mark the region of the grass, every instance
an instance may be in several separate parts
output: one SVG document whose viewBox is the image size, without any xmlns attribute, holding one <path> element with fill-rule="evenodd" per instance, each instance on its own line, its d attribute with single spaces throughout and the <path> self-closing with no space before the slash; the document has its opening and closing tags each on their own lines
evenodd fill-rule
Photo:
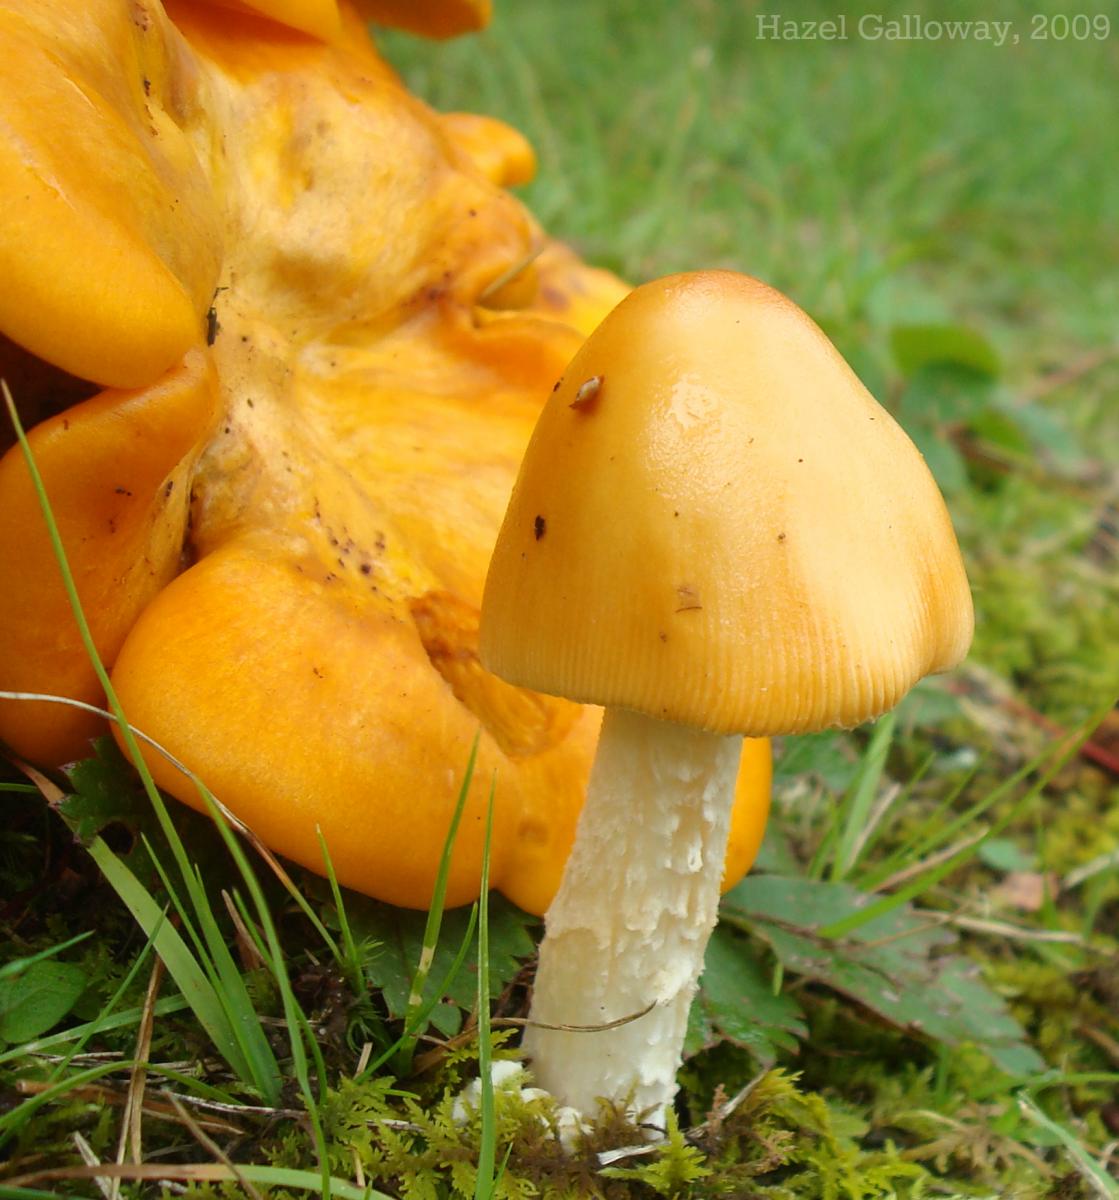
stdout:
<svg viewBox="0 0 1119 1200">
<path fill-rule="evenodd" d="M 1053 6 L 1000 8 L 1021 36 L 1018 45 L 758 40 L 757 7 L 706 0 L 518 5 L 500 2 L 492 32 L 435 47 L 392 35 L 385 46 L 414 88 L 440 107 L 492 111 L 524 129 L 539 150 L 540 171 L 523 194 L 549 230 L 633 280 L 705 264 L 748 270 L 790 293 L 825 326 L 876 393 L 908 422 L 944 484 L 975 588 L 979 625 L 975 654 L 951 687 L 927 686 L 872 730 L 787 741 L 778 765 L 776 816 L 758 873 L 730 896 L 695 1017 L 675 1133 L 655 1154 L 635 1154 L 633 1129 L 606 1116 L 574 1160 L 556 1151 L 554 1109 L 488 1084 L 526 1007 L 522 968 L 535 926 L 493 896 L 472 913 L 399 914 L 300 873 L 297 901 L 267 865 L 261 873 L 219 818 L 220 838 L 193 815 L 155 821 L 111 749 L 68 778 L 50 808 L 11 775 L 0 842 L 0 893 L 18 898 L 0 912 L 0 1021 L 21 1034 L 0 1048 L 7 1164 L 0 1168 L 0 1196 L 155 1194 L 167 1178 L 197 1197 L 239 1193 L 447 1196 L 1080 1197 L 1116 1195 L 1119 1132 L 1119 778 L 1073 752 L 1078 735 L 1107 751 L 1119 671 L 1119 575 L 1113 526 L 1119 494 L 1119 357 L 1113 318 L 1119 304 L 1119 175 L 1111 168 L 1119 6 L 1097 6 L 1114 30 L 1104 41 L 1032 41 L 1027 35 Z M 114 1163 L 122 1103 L 144 1106 L 145 1164 Z M 481 1109 L 464 1126 L 453 1117 L 454 1096 L 481 1073 Z M 143 1097 L 133 1063 L 145 1014 L 154 1021 Z M 173 977 L 162 1000 L 145 989 L 154 948 Z M 833 17 L 836 7 L 808 0 L 797 19 Z M 100 1165 L 81 1162 L 76 1132 Z"/>
</svg>

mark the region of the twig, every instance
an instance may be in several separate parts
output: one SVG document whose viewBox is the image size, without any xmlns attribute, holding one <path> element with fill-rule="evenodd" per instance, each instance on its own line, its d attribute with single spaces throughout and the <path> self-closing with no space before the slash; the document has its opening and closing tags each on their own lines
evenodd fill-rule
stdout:
<svg viewBox="0 0 1119 1200">
<path fill-rule="evenodd" d="M 1094 1027 L 1087 1025 L 1080 1025 L 1077 1031 L 1096 1044 L 1110 1059 L 1114 1065 L 1119 1066 L 1119 1042 Z"/>
<path fill-rule="evenodd" d="M 185 1180 L 197 1182 L 237 1182 L 237 1178 L 229 1167 L 218 1163 L 187 1164 L 183 1163 L 149 1163 L 140 1164 L 102 1164 L 97 1166 L 45 1168 L 0 1180 L 7 1189 L 19 1188 L 56 1180 L 71 1180 L 96 1178 L 100 1175 L 128 1180 Z"/>
<path fill-rule="evenodd" d="M 663 1140 L 651 1142 L 645 1142 L 635 1145 L 599 1152 L 596 1156 L 599 1167 L 609 1166 L 618 1161 L 628 1158 L 646 1156 L 660 1151 L 668 1143 Z"/>
<path fill-rule="evenodd" d="M 766 1076 L 769 1072 L 764 1069 L 747 1082 L 735 1095 L 712 1111 L 707 1120 L 689 1130 L 688 1134 L 689 1140 L 698 1140 L 710 1129 L 711 1125 L 721 1126 L 743 1102 Z"/>
<path fill-rule="evenodd" d="M 1087 863 L 1067 873 L 1062 883 L 1062 890 L 1067 890 L 1076 887 L 1087 880 L 1113 867 L 1119 867 L 1119 849 L 1099 856 Z"/>
<path fill-rule="evenodd" d="M 178 1096 L 180 1100 L 210 1109 L 216 1109 L 240 1115 L 301 1116 L 301 1112 L 284 1109 L 253 1109 L 246 1105 L 232 1104 L 220 1104 L 213 1100 L 199 1100 L 194 1097 Z M 98 1084 L 89 1084 L 82 1087 L 76 1087 L 68 1094 L 77 1099 L 84 1099 L 97 1104 L 125 1104 L 126 1094 Z M 151 1117 L 157 1117 L 164 1121 L 175 1121 L 174 1109 L 170 1106 L 168 1093 L 161 1091 L 158 1096 L 168 1096 L 168 1103 L 161 1104 L 149 1097 L 144 1100 L 144 1115 Z M 16 1090 L 22 1096 L 36 1096 L 52 1085 L 38 1079 L 21 1079 L 16 1081 Z M 203 1122 L 205 1128 L 213 1129 L 215 1133 L 243 1134 L 245 1130 L 226 1121 L 208 1121 Z"/>
<path fill-rule="evenodd" d="M 123 1111 L 116 1161 L 122 1164 L 125 1160 L 126 1151 L 130 1151 L 132 1163 L 142 1162 L 142 1121 L 147 1075 L 154 1021 L 154 1007 L 161 986 L 165 967 L 162 959 L 157 956 L 154 961 L 147 988 L 133 1057 L 134 1061 Z M 119 1195 L 119 1178 L 112 1181 L 113 1200 Z"/>
<path fill-rule="evenodd" d="M 924 859 L 913 863 L 889 876 L 875 887 L 873 891 L 888 891 L 902 883 L 928 870 L 948 861 L 984 838 L 988 832 L 985 826 L 980 830 Z"/>
<path fill-rule="evenodd" d="M 209 1152 L 231 1171 L 233 1175 L 253 1200 L 263 1200 L 261 1193 L 244 1175 L 225 1153 L 203 1130 L 181 1103 L 175 1097 L 171 1097 L 171 1102 L 182 1121 L 201 1146 Z"/>
<path fill-rule="evenodd" d="M 252 936 L 228 891 L 223 888 L 221 894 L 227 911 L 233 925 L 238 953 L 245 971 L 257 970 L 265 964 L 257 947 L 258 943 Z"/>
<path fill-rule="evenodd" d="M 202 1110 L 233 1115 L 276 1117 L 288 1119 L 299 1119 L 305 1115 L 303 1110 L 295 1109 L 233 1104 L 191 1096 L 161 1088 L 158 1094 L 172 1104 L 178 1103 Z"/>
<path fill-rule="evenodd" d="M 895 783 L 883 789 L 868 815 L 865 825 L 859 833 L 850 851 L 850 859 L 851 863 L 857 863 L 870 837 L 902 791 L 901 784 Z"/>
<path fill-rule="evenodd" d="M 80 1156 L 86 1165 L 99 1167 L 102 1165 L 92 1148 L 80 1132 L 74 1132 L 72 1138 Z M 119 1189 L 119 1180 L 110 1180 L 107 1176 L 99 1175 L 94 1177 L 94 1181 L 100 1192 L 107 1200 L 111 1200 L 115 1190 Z"/>
<path fill-rule="evenodd" d="M 635 1021 L 646 1015 L 656 1007 L 655 999 L 642 1009 L 605 1023 L 588 1025 L 552 1024 L 524 1018 L 504 1017 L 491 1019 L 491 1025 L 526 1027 L 564 1032 L 591 1033 L 614 1029 Z"/>
<path fill-rule="evenodd" d="M 368 1064 L 372 1054 L 373 1046 L 372 1042 L 366 1040 L 363 1044 L 354 1073 L 355 1077 L 360 1077 Z"/>
<path fill-rule="evenodd" d="M 1119 355 L 1119 347 L 1112 346 L 1089 351 L 1064 366 L 1042 376 L 1032 384 L 1020 389 L 1024 398 L 1031 400 L 1037 399 L 1061 388 L 1098 368 Z"/>
<path fill-rule="evenodd" d="M 1082 935 L 1071 931 L 1049 930 L 1032 930 L 1009 923 L 968 917 L 961 915 L 947 915 L 947 923 L 971 931 L 1018 940 L 1070 944 L 1087 946 L 1088 942 Z"/>
</svg>

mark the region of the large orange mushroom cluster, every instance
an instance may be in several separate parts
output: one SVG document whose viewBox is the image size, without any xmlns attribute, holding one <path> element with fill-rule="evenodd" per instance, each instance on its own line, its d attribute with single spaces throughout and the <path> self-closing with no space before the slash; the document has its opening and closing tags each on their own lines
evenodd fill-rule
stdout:
<svg viewBox="0 0 1119 1200">
<path fill-rule="evenodd" d="M 445 37 L 485 21 L 482 1 L 256 0 L 218 5 L 177 0 L 13 0 L 0 11 L 0 47 L 9 81 L 0 98 L 0 367 L 23 412 L 96 641 L 131 721 L 189 766 L 271 847 L 317 870 L 321 827 L 341 882 L 399 905 L 425 906 L 470 747 L 480 729 L 478 768 L 451 868 L 450 904 L 476 894 L 489 781 L 497 777 L 492 879 L 514 902 L 540 913 L 554 894 L 573 835 L 600 721 L 598 711 L 501 682 L 477 661 L 478 615 L 487 563 L 523 451 L 544 400 L 587 334 L 627 291 L 546 237 L 506 188 L 532 175 L 532 151 L 516 132 L 485 117 L 435 113 L 408 93 L 368 39 L 366 19 Z M 12 439 L 0 465 L 0 689 L 102 700 L 62 590 L 26 467 Z M 0 736 L 21 756 L 50 764 L 81 756 L 100 727 L 88 713 L 58 705 L 0 701 Z M 750 865 L 765 820 L 769 744 L 746 742 L 726 876 L 734 880 Z M 149 764 L 163 788 L 195 804 L 193 785 L 154 750 Z"/>
</svg>

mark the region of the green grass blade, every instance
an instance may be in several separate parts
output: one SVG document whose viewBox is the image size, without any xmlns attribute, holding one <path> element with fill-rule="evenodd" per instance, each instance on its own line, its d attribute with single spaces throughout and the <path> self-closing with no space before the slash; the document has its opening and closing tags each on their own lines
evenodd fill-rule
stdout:
<svg viewBox="0 0 1119 1200">
<path fill-rule="evenodd" d="M 361 1187 L 350 1181 L 327 1176 L 325 1180 L 315 1172 L 293 1168 L 238 1163 L 234 1168 L 218 1163 L 199 1163 L 189 1164 L 163 1163 L 125 1164 L 105 1163 L 94 1166 L 75 1168 L 48 1168 L 27 1177 L 38 1179 L 63 1178 L 69 1181 L 102 1177 L 158 1182 L 164 1179 L 181 1180 L 196 1183 L 227 1183 L 235 1185 L 239 1178 L 255 1184 L 336 1196 L 341 1200 L 395 1200 L 392 1196 L 368 1187 Z M 0 1185 L 0 1198 L 8 1196 L 18 1200 L 28 1197 L 58 1199 L 59 1193 L 10 1185 Z"/>
<path fill-rule="evenodd" d="M 445 904 L 445 897 L 452 852 L 468 795 L 476 763 L 480 733 L 474 737 L 456 804 L 452 814 L 440 859 L 430 907 L 428 912 L 420 958 L 413 979 L 405 1015 L 405 1030 L 413 1030 L 403 1042 L 395 1057 L 395 1070 L 401 1076 L 410 1070 L 415 1046 L 420 1030 L 415 1018 L 424 1004 L 424 994 L 439 937 Z"/>
<path fill-rule="evenodd" d="M 116 1007 L 125 992 L 131 985 L 155 944 L 155 938 L 162 927 L 162 921 L 148 936 L 147 942 L 135 959 L 122 980 L 102 1009 L 97 1018 L 86 1027 L 88 1031 L 81 1035 L 56 1066 L 49 1077 L 52 1082 L 57 1079 L 92 1036 L 107 1027 L 107 1019 Z"/>
<path fill-rule="evenodd" d="M 1105 1200 L 1119 1200 L 1119 1183 L 1094 1159 L 1076 1136 L 1064 1125 L 1053 1120 L 1044 1113 L 1032 1098 L 1020 1093 L 1017 1097 L 1018 1107 L 1029 1120 L 1058 1140 L 1084 1179 L 1090 1183 L 1098 1195 Z"/>
<path fill-rule="evenodd" d="M 919 860 L 946 842 L 948 825 L 945 815 L 952 812 L 957 801 L 978 774 L 981 764 L 977 762 L 948 792 L 928 817 L 902 843 L 898 848 L 860 876 L 859 885 L 862 890 L 873 891 L 885 880 L 909 864 Z M 1031 767 L 1027 767 L 1000 786 L 1003 791 L 1027 776 Z M 993 801 L 989 797 L 968 811 L 980 816 Z M 953 828 L 959 824 L 953 820 Z"/>
<path fill-rule="evenodd" d="M 38 1054 L 64 1046 L 77 1039 L 87 1039 L 97 1033 L 137 1025 L 142 1018 L 144 1009 L 132 1008 L 108 1017 L 99 1018 L 24 1044 L 0 1053 L 0 1066 L 30 1055 Z M 156 1016 L 170 1015 L 190 1009 L 190 1002 L 184 996 L 170 996 L 157 1001 L 153 1009 Z"/>
<path fill-rule="evenodd" d="M 280 1080 L 279 1067 L 252 1005 L 247 988 L 221 933 L 206 896 L 204 884 L 196 870 L 192 871 L 193 881 L 189 888 L 192 896 L 199 897 L 192 904 L 201 934 L 191 919 L 158 855 L 145 837 L 144 844 L 195 948 L 196 960 L 209 981 L 224 1013 L 225 1023 L 231 1037 L 239 1047 L 242 1061 L 247 1064 L 248 1073 L 241 1078 L 254 1085 L 268 1103 L 274 1103 L 279 1094 Z"/>
<path fill-rule="evenodd" d="M 157 852 L 145 835 L 141 835 L 141 841 L 181 924 L 182 929 L 193 946 L 196 958 L 201 968 L 216 988 L 218 982 L 217 974 L 204 943 L 166 868 Z"/>
<path fill-rule="evenodd" d="M 13 960 L 0 967 L 0 980 L 22 973 L 34 964 L 57 955 L 92 936 L 92 931 L 86 931 L 56 945 L 30 956 Z"/>
<path fill-rule="evenodd" d="M 99 836 L 89 843 L 88 850 L 104 876 L 140 925 L 153 941 L 171 976 L 219 1052 L 242 1079 L 249 1080 L 251 1076 L 248 1064 L 230 1026 L 220 997 L 177 930 L 164 920 L 165 914 L 128 868 L 113 853 Z"/>
<path fill-rule="evenodd" d="M 406 1021 L 401 1036 L 383 1051 L 379 1058 L 371 1061 L 360 1074 L 359 1079 L 367 1079 L 394 1056 L 411 1035 L 426 1028 L 430 1015 L 443 997 L 447 994 L 465 962 L 477 925 L 479 908 L 476 902 L 471 909 L 465 933 L 451 965 L 431 995 L 414 1015 L 410 1024 Z"/>
<path fill-rule="evenodd" d="M 280 992 L 293 1060 L 293 1069 L 304 1100 L 321 1170 L 321 1193 L 330 1200 L 331 1188 L 329 1160 L 322 1123 L 310 1082 L 304 1036 L 310 1036 L 309 1028 L 292 989 L 278 935 L 262 889 L 242 848 L 212 795 L 200 779 L 194 778 L 203 801 L 238 868 L 251 898 L 265 939 L 268 962 Z M 317 1057 L 319 1049 L 312 1036 L 311 1043 Z M 325 1082 L 320 1072 L 320 1087 Z"/>
<path fill-rule="evenodd" d="M 881 781 L 897 722 L 896 713 L 888 713 L 875 724 L 857 775 L 845 798 L 839 824 L 839 833 L 828 876 L 834 881 L 841 881 L 847 877 L 856 864 L 858 841 L 865 826 Z"/>
<path fill-rule="evenodd" d="M 496 1143 L 496 1119 L 492 1061 L 492 1036 L 490 1018 L 490 984 L 488 915 L 490 852 L 492 837 L 494 798 L 496 783 L 495 779 L 491 784 L 488 802 L 480 881 L 477 966 L 478 970 L 477 998 L 480 1093 L 480 1134 L 478 1162 L 474 1196 L 476 1200 L 491 1200 L 495 1189 Z"/>
<path fill-rule="evenodd" d="M 340 951 L 337 944 L 323 926 L 322 933 L 340 967 L 345 971 L 355 995 L 359 996 L 365 992 L 366 984 L 361 958 L 350 925 L 341 890 L 325 838 L 320 827 L 316 824 L 316 833 L 338 919 L 342 942 L 343 951 Z"/>
<path fill-rule="evenodd" d="M 218 992 L 233 1032 L 249 1064 L 251 1076 L 269 1103 L 275 1103 L 280 1094 L 281 1080 L 279 1066 L 256 1013 L 242 974 L 232 955 L 207 901 L 198 906 L 198 916 L 202 931 L 218 974 Z M 198 890 L 205 898 L 205 890 L 200 876 L 196 876 Z"/>
<path fill-rule="evenodd" d="M 819 936 L 830 938 L 841 937 L 915 899 L 953 872 L 974 855 L 982 844 L 998 834 L 1022 814 L 1077 751 L 1096 724 L 1090 721 L 1083 726 L 1078 734 L 1057 744 L 1031 765 L 1039 768 L 1047 756 L 1051 759 L 1051 764 L 1017 802 L 1010 806 L 1004 815 L 990 825 L 986 832 L 955 855 L 919 876 L 908 885 L 819 930 Z M 984 808 L 990 808 L 990 799 L 983 801 Z M 1001 793 L 1004 789 L 1001 784 L 995 791 Z"/>
<path fill-rule="evenodd" d="M 87 1069 L 51 1085 L 0 1115 L 0 1145 L 9 1137 L 37 1110 L 73 1088 L 80 1087 L 110 1074 L 130 1069 L 134 1065 L 131 1060 L 120 1060 Z"/>
<path fill-rule="evenodd" d="M 44 484 L 6 382 L 0 381 L 5 403 L 29 473 L 80 638 L 116 722 L 128 754 L 139 775 L 173 855 L 197 916 L 215 928 L 205 892 L 199 883 L 118 698 L 92 636 Z M 276 1103 L 280 1090 L 279 1068 L 255 1017 L 252 1022 L 255 1033 L 234 1026 L 225 1013 L 221 998 L 192 957 L 180 937 L 175 942 L 168 938 L 169 927 L 159 934 L 173 949 L 175 968 L 188 982 L 187 988 L 176 978 L 184 995 L 203 1006 L 198 1018 L 223 1055 L 245 1080 L 254 1082 L 268 1103 Z M 134 903 L 122 897 L 136 916 L 138 903 L 145 912 L 159 911 L 133 875 L 100 843 L 100 866 L 110 861 L 119 895 L 122 884 Z M 220 948 L 209 938 L 211 952 L 221 965 L 223 956 L 232 961 L 220 937 Z M 253 1053 L 244 1055 L 238 1044 L 246 1037 Z M 174 978 L 176 972 L 167 964 Z"/>
</svg>

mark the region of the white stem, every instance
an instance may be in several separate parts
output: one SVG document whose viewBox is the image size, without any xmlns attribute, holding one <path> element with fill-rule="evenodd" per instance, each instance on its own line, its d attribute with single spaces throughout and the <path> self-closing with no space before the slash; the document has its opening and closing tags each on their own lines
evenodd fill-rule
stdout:
<svg viewBox="0 0 1119 1200">
<path fill-rule="evenodd" d="M 523 1043 L 537 1082 L 561 1102 L 593 1115 L 600 1097 L 630 1105 L 642 1118 L 660 1124 L 674 1095 L 689 1009 L 716 915 L 742 738 L 706 733 L 617 708 L 606 713 L 575 843 L 557 895 L 548 911 L 529 1020 L 554 1025 L 602 1025 L 655 1005 L 646 1015 L 612 1029 L 585 1033 L 529 1027 Z"/>
</svg>

